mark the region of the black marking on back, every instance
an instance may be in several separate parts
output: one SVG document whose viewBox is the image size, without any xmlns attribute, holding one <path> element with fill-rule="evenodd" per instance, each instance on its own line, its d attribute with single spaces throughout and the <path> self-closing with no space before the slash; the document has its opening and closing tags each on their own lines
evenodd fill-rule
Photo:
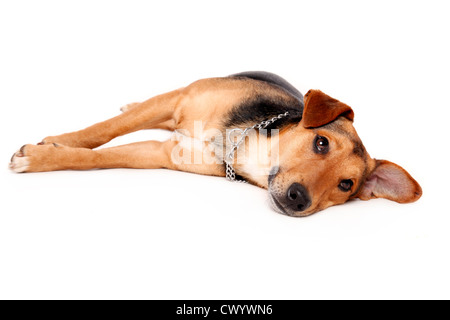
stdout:
<svg viewBox="0 0 450 320">
<path fill-rule="evenodd" d="M 272 129 L 280 129 L 286 125 L 300 122 L 302 115 L 302 107 L 296 99 L 290 99 L 291 104 L 285 100 L 275 100 L 269 97 L 259 95 L 248 100 L 237 106 L 229 113 L 225 123 L 225 128 L 232 128 L 242 126 L 251 126 L 270 119 L 288 111 L 289 115 L 276 121 L 265 128 L 269 131 Z"/>
<path fill-rule="evenodd" d="M 282 88 L 303 103 L 303 96 L 299 90 L 298 90 L 291 84 L 281 77 L 275 74 L 267 72 L 261 71 L 249 71 L 231 75 L 230 77 L 243 77 L 261 81 L 268 82 L 266 83 L 274 84 Z"/>
<path fill-rule="evenodd" d="M 303 109 L 303 95 L 285 80 L 278 76 L 267 72 L 246 72 L 234 75 L 230 77 L 243 78 L 248 78 L 265 82 L 275 86 L 285 94 L 275 98 L 266 96 L 261 92 L 232 109 L 225 121 L 225 128 L 232 128 L 246 126 L 251 126 L 270 119 L 288 111 L 289 115 L 286 117 L 278 120 L 266 127 L 268 136 L 271 129 L 280 129 L 289 124 L 295 123 L 299 123 L 302 117 Z"/>
</svg>

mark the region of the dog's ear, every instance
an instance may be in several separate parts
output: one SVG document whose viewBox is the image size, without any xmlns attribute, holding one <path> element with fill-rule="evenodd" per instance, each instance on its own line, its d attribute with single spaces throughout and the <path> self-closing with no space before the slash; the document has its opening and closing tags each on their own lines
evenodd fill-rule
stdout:
<svg viewBox="0 0 450 320">
<path fill-rule="evenodd" d="M 365 181 L 361 190 L 357 196 L 362 200 L 367 200 L 375 198 L 383 198 L 395 201 L 401 203 L 406 203 L 413 202 L 419 199 L 422 194 L 422 190 L 419 184 L 411 176 L 408 172 L 401 167 L 391 162 L 384 160 L 376 160 L 376 166 L 375 168 Z"/>
<path fill-rule="evenodd" d="M 319 90 L 309 90 L 307 94 L 304 97 L 304 107 L 302 121 L 304 128 L 316 128 L 327 124 L 335 120 L 340 116 L 344 116 L 353 122 L 354 115 L 353 110 L 347 105 L 325 94 Z"/>
</svg>

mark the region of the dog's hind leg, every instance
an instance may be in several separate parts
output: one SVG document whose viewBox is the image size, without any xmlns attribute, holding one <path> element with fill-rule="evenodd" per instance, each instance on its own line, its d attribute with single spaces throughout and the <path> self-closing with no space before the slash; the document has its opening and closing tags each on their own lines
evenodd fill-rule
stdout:
<svg viewBox="0 0 450 320">
<path fill-rule="evenodd" d="M 40 144 L 48 144 L 55 143 L 66 146 L 72 147 L 93 149 L 106 143 L 116 137 L 136 131 L 144 129 L 159 128 L 174 130 L 175 121 L 171 121 L 176 108 L 182 96 L 182 89 L 161 95 L 155 97 L 141 103 L 133 105 L 130 109 L 120 115 L 108 120 L 101 122 L 82 130 L 57 136 L 50 136 L 44 139 Z"/>
<path fill-rule="evenodd" d="M 174 131 L 175 129 L 175 119 L 171 119 L 157 124 L 152 124 L 151 127 L 147 128 L 142 128 L 145 129 L 161 129 L 165 130 Z M 119 109 L 123 112 L 127 112 L 138 107 L 138 106 L 142 104 L 138 102 L 136 103 L 131 103 L 124 106 Z"/>
<path fill-rule="evenodd" d="M 120 108 L 121 113 L 122 112 L 126 112 L 139 106 L 142 103 L 136 102 L 138 103 L 131 103 L 124 106 Z"/>
</svg>

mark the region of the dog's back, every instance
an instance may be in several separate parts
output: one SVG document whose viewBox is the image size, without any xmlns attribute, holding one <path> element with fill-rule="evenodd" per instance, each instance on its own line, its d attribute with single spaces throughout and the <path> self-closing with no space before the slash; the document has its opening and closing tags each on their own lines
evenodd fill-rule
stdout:
<svg viewBox="0 0 450 320">
<path fill-rule="evenodd" d="M 244 72 L 231 75 L 230 77 L 243 77 L 252 79 L 262 81 L 279 86 L 285 90 L 290 94 L 299 100 L 303 106 L 303 94 L 287 81 L 283 78 L 275 74 L 267 72 L 261 71 L 250 71 L 248 72 Z"/>
</svg>

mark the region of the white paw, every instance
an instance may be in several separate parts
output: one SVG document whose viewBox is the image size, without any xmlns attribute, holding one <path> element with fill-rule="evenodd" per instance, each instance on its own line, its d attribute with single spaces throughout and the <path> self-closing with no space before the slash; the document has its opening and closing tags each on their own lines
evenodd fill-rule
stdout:
<svg viewBox="0 0 450 320">
<path fill-rule="evenodd" d="M 128 111 L 133 108 L 140 104 L 141 103 L 131 103 L 129 104 L 128 104 L 120 108 L 121 111 L 124 112 Z"/>
<path fill-rule="evenodd" d="M 21 149 L 14 154 L 9 165 L 9 168 L 13 171 L 17 173 L 21 173 L 26 172 L 29 167 L 29 161 L 28 157 L 25 156 L 24 151 L 25 146 L 24 145 Z"/>
</svg>

